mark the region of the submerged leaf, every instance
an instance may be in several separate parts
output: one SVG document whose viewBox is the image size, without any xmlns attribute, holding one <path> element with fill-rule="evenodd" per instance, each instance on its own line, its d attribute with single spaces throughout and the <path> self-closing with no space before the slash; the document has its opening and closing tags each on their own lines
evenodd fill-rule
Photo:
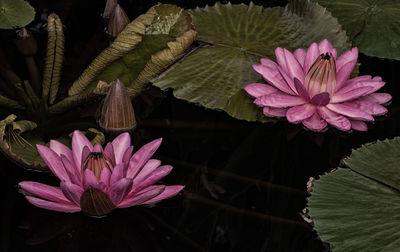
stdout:
<svg viewBox="0 0 400 252">
<path fill-rule="evenodd" d="M 128 91 L 131 95 L 135 95 L 142 90 L 147 83 L 170 65 L 175 62 L 192 43 L 196 35 L 192 23 L 190 16 L 185 10 L 176 6 L 167 4 L 160 4 L 151 8 L 145 15 L 151 15 L 152 19 L 143 26 L 143 31 L 139 32 L 140 40 L 135 47 L 127 50 L 117 58 L 109 61 L 110 65 L 105 66 L 94 74 L 90 80 L 90 84 L 85 82 L 85 85 L 77 91 L 72 92 L 70 88 L 70 94 L 74 94 L 83 90 L 93 90 L 100 81 L 109 82 L 119 79 L 128 87 Z M 99 72 L 99 76 L 94 76 Z"/>
<path fill-rule="evenodd" d="M 247 5 L 217 4 L 212 7 L 198 8 L 190 11 L 195 26 L 198 32 L 198 40 L 206 42 L 206 46 L 202 46 L 171 68 L 165 75 L 154 81 L 154 84 L 162 89 L 173 88 L 175 97 L 204 105 L 206 108 L 222 109 L 235 118 L 251 121 L 272 121 L 262 114 L 262 109 L 252 104 L 251 99 L 243 92 L 243 87 L 248 84 L 262 81 L 257 73 L 252 70 L 252 65 L 258 63 L 261 58 L 274 58 L 274 51 L 277 46 L 292 49 L 307 46 L 312 43 L 327 38 L 333 42 L 334 47 L 338 48 L 340 53 L 347 49 L 349 45 L 344 31 L 342 31 L 336 19 L 331 16 L 325 9 L 318 5 L 305 0 L 294 0 L 286 7 L 263 8 L 253 4 Z"/>
<path fill-rule="evenodd" d="M 355 0 L 313 0 L 325 7 L 331 12 L 333 16 L 337 18 L 354 44 L 363 53 L 370 56 L 400 60 L 400 1 L 396 0 L 375 1 Z"/>
<path fill-rule="evenodd" d="M 0 29 L 12 29 L 18 27 L 23 27 L 30 23 L 35 18 L 35 12 L 32 6 L 29 5 L 29 3 L 23 0 L 0 0 Z"/>
<path fill-rule="evenodd" d="M 400 246 L 400 232 L 398 228 L 400 221 L 400 186 L 398 182 L 400 178 L 400 169 L 398 165 L 400 161 L 400 137 L 391 140 L 379 141 L 375 144 L 365 146 L 353 151 L 351 155 L 345 162 L 350 168 L 341 168 L 331 173 L 324 175 L 314 183 L 308 205 L 309 212 L 319 236 L 325 241 L 330 243 L 333 251 L 397 251 Z"/>
</svg>

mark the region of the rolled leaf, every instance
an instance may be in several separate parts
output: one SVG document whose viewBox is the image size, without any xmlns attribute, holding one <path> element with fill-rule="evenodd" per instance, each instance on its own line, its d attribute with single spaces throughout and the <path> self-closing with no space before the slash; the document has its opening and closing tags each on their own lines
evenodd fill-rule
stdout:
<svg viewBox="0 0 400 252">
<path fill-rule="evenodd" d="M 142 41 L 142 37 L 141 35 L 145 33 L 145 29 L 147 25 L 151 24 L 156 14 L 154 9 L 150 9 L 146 14 L 141 15 L 133 21 L 127 25 L 123 31 L 119 35 L 111 45 L 103 51 L 100 55 L 96 57 L 84 71 L 81 75 L 73 84 L 69 90 L 69 95 L 72 96 L 77 94 L 84 90 L 93 80 L 96 76 L 110 64 L 124 55 L 133 49 L 136 45 Z"/>
<path fill-rule="evenodd" d="M 155 16 L 151 23 L 146 24 L 145 31 L 141 34 L 142 40 L 138 43 L 136 47 L 117 60 L 112 63 L 97 75 L 86 88 L 86 91 L 94 90 L 100 81 L 109 83 L 119 78 L 128 88 L 128 91 L 131 96 L 136 94 L 142 90 L 144 86 L 148 84 L 151 79 L 157 76 L 164 70 L 178 59 L 192 43 L 196 35 L 191 18 L 187 11 L 174 5 L 164 4 L 160 4 L 151 8 L 147 13 L 155 13 Z"/>
<path fill-rule="evenodd" d="M 64 40 L 63 29 L 61 21 L 58 16 L 54 12 L 48 16 L 48 36 L 47 53 L 45 67 L 43 75 L 43 79 L 42 96 L 46 102 L 48 98 L 49 103 L 53 104 L 56 98 L 57 93 L 59 88 L 60 76 L 62 66 L 64 51 Z"/>
</svg>

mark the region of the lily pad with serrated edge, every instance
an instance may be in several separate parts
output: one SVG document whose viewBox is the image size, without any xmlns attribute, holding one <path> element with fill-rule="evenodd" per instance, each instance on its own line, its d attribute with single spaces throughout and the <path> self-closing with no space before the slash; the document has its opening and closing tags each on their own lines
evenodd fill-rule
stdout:
<svg viewBox="0 0 400 252">
<path fill-rule="evenodd" d="M 128 92 L 132 95 L 136 95 L 149 81 L 174 62 L 192 43 L 196 35 L 190 15 L 185 10 L 174 5 L 166 4 L 159 4 L 149 9 L 147 13 L 140 16 L 131 23 L 124 29 L 111 46 L 98 56 L 72 86 L 69 91 L 69 95 L 75 95 L 83 91 L 93 90 L 100 80 L 108 83 L 119 78 L 128 88 Z M 124 45 L 127 41 L 131 41 L 129 47 L 122 47 L 118 44 Z"/>
<path fill-rule="evenodd" d="M 37 125 L 33 122 L 25 120 L 16 121 L 16 115 L 11 115 L 0 122 L 0 150 L 19 165 L 27 169 L 42 171 L 49 170 L 38 153 L 36 146 L 37 144 L 48 145 L 35 131 Z M 105 140 L 104 134 L 97 130 L 92 128 L 90 128 L 83 132 L 93 144 L 98 143 L 103 144 Z M 71 136 L 65 135 L 54 139 L 70 147 L 71 143 Z"/>
<path fill-rule="evenodd" d="M 322 176 L 315 181 L 308 204 L 309 213 L 317 231 L 322 240 L 330 243 L 333 251 L 371 251 L 397 251 L 400 247 L 400 164 L 400 137 L 390 140 L 378 141 L 377 143 L 362 147 L 353 151 L 351 155 L 345 162 L 348 168 L 340 168 L 333 172 Z"/>
<path fill-rule="evenodd" d="M 262 81 L 257 73 L 251 68 L 253 64 L 259 63 L 260 58 L 275 58 L 274 51 L 276 47 L 283 47 L 293 51 L 299 47 L 307 47 L 312 43 L 328 38 L 338 50 L 340 54 L 349 47 L 348 38 L 336 20 L 323 7 L 305 0 L 295 0 L 285 7 L 264 8 L 253 4 L 247 5 L 233 5 L 229 3 L 225 5 L 218 3 L 212 7 L 199 8 L 189 11 L 198 32 L 198 40 L 209 43 L 211 45 L 199 48 L 181 61 L 160 78 L 153 81 L 154 84 L 162 89 L 173 88 L 175 97 L 203 105 L 208 108 L 221 109 L 236 118 L 249 121 L 272 121 L 262 114 L 262 109 L 253 104 L 253 100 L 242 89 L 247 84 Z"/>
<path fill-rule="evenodd" d="M 355 0 L 313 0 L 325 7 L 331 12 L 333 16 L 337 18 L 354 44 L 363 53 L 370 56 L 400 60 L 400 1 L 396 0 L 383 0 L 377 1 Z"/>
<path fill-rule="evenodd" d="M 29 5 L 29 3 L 23 0 L 0 0 L 0 29 L 11 29 L 19 27 L 23 27 L 27 25 L 32 22 L 35 16 L 35 12 L 33 7 Z"/>
</svg>

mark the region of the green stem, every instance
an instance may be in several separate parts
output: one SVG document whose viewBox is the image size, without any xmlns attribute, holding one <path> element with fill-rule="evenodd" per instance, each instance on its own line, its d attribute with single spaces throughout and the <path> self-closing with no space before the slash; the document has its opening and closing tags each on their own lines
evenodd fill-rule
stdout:
<svg viewBox="0 0 400 252">
<path fill-rule="evenodd" d="M 25 59 L 29 74 L 33 89 L 35 91 L 36 95 L 41 96 L 41 78 L 39 70 L 33 56 L 26 56 Z"/>
</svg>

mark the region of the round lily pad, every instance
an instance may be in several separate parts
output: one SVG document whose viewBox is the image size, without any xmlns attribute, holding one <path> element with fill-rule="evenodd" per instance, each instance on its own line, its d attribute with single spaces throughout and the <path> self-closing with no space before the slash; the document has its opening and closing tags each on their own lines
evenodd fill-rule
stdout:
<svg viewBox="0 0 400 252">
<path fill-rule="evenodd" d="M 268 121 L 273 120 L 264 116 L 261 109 L 254 105 L 252 100 L 243 90 L 244 86 L 250 83 L 263 81 L 260 77 L 252 68 L 253 64 L 259 63 L 260 58 L 275 58 L 274 51 L 277 47 L 283 47 L 294 51 L 299 47 L 308 47 L 311 43 L 320 41 L 327 37 L 341 54 L 349 45 L 347 36 L 338 23 L 323 7 L 305 0 L 295 0 L 285 7 L 264 8 L 253 4 L 247 5 L 217 4 L 211 7 L 199 8 L 189 11 L 198 32 L 199 48 L 185 57 L 182 61 L 173 66 L 166 74 L 152 82 L 162 89 L 173 88 L 175 97 L 195 103 L 199 103 L 208 108 L 222 109 L 235 118 L 251 121 Z"/>
<path fill-rule="evenodd" d="M 337 18 L 354 44 L 359 47 L 360 52 L 370 56 L 400 60 L 400 1 L 396 0 L 373 1 L 359 0 L 314 0 L 329 10 L 333 16 Z"/>
<path fill-rule="evenodd" d="M 11 29 L 25 26 L 31 22 L 32 22 L 35 16 L 35 12 L 32 6 L 29 5 L 29 3 L 23 0 L 0 0 L 0 29 Z"/>
<path fill-rule="evenodd" d="M 322 176 L 315 181 L 308 204 L 309 212 L 319 236 L 325 241 L 330 243 L 333 251 L 397 251 L 400 246 L 400 196 L 400 136 L 394 139 L 382 141 L 354 150 L 349 158 L 345 162 L 348 168 L 340 168 L 333 172 Z"/>
</svg>

